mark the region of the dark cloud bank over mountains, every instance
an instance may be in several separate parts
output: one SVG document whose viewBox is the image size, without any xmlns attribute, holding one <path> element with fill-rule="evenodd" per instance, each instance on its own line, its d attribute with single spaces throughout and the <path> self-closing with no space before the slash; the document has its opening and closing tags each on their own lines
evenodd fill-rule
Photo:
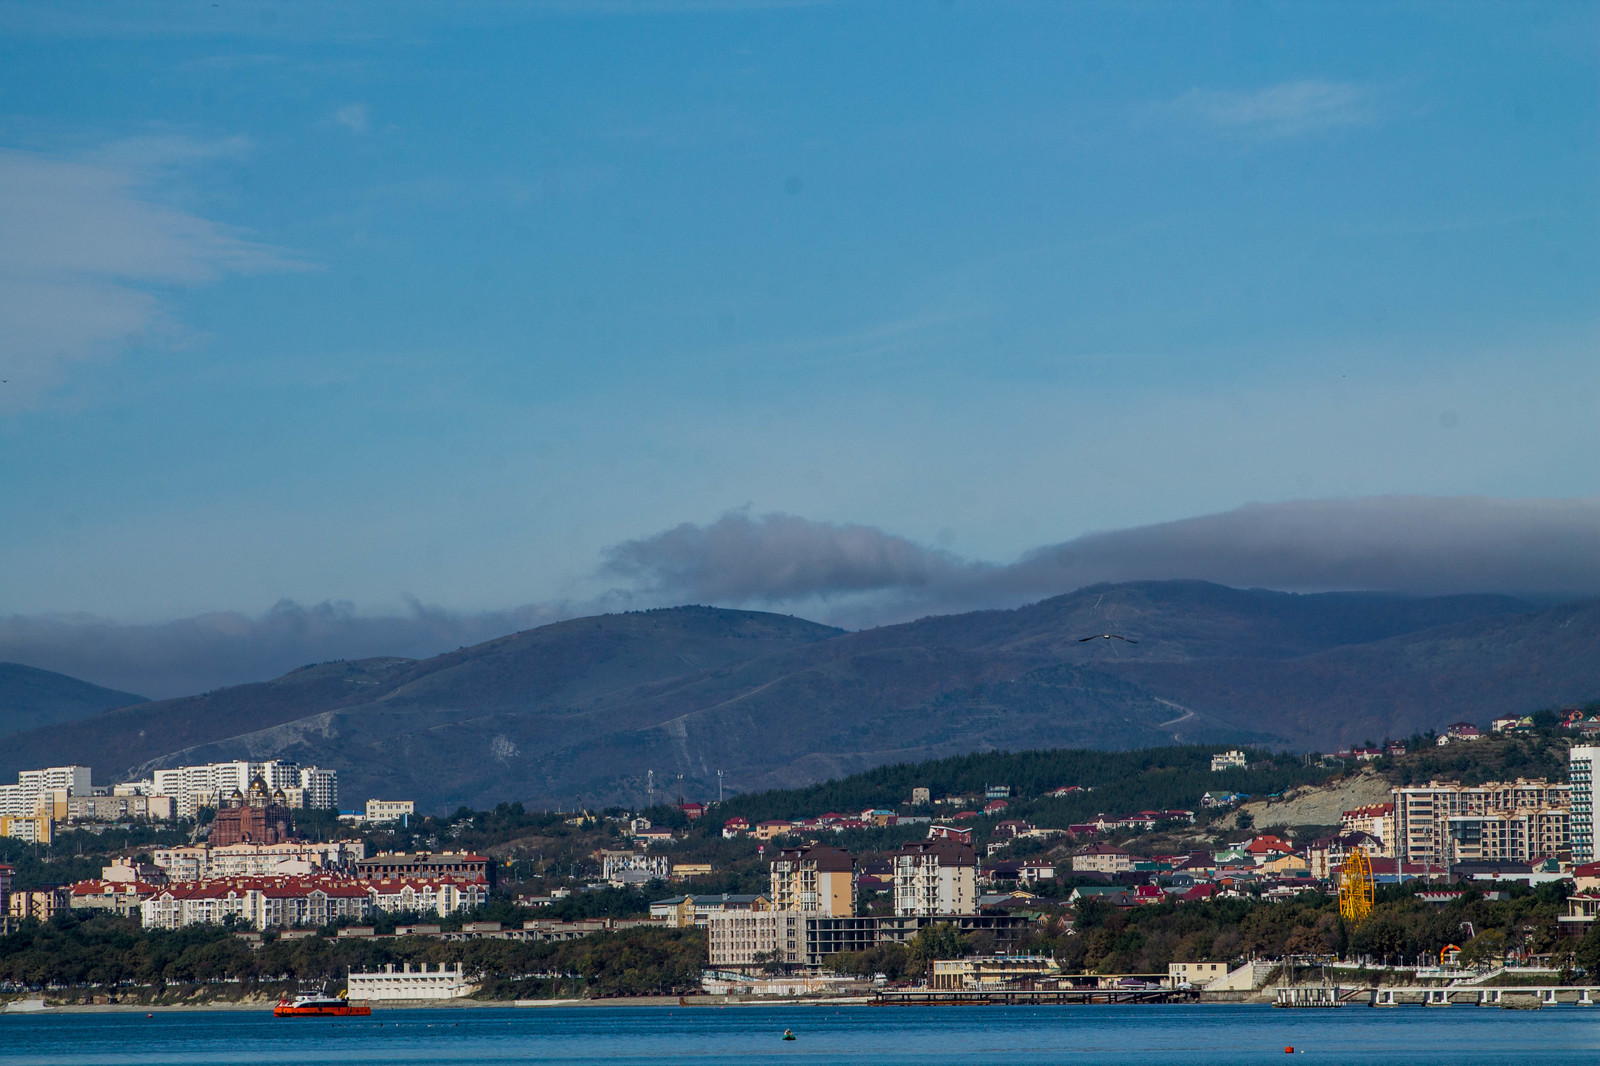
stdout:
<svg viewBox="0 0 1600 1066">
<path fill-rule="evenodd" d="M 1600 501 L 1505 501 L 1477 498 L 1379 497 L 1251 505 L 1229 512 L 1086 536 L 1035 550 L 1007 565 L 971 562 L 867 526 L 830 526 L 787 515 L 731 514 L 708 526 L 686 525 L 608 550 L 607 568 L 659 602 L 691 601 L 756 605 L 815 603 L 822 620 L 848 625 L 883 624 L 926 614 L 1018 605 L 1091 584 L 1139 580 L 1197 579 L 1238 587 L 1299 591 L 1384 590 L 1426 595 L 1491 592 L 1571 598 L 1600 594 Z"/>
<path fill-rule="evenodd" d="M 977 563 L 868 526 L 825 524 L 790 515 L 730 514 L 706 526 L 687 524 L 607 549 L 600 575 L 617 587 L 590 601 L 535 604 L 507 611 L 459 613 L 413 603 L 406 615 L 362 616 L 350 605 L 281 603 L 259 617 L 220 612 L 156 624 L 129 625 L 83 616 L 16 616 L 0 619 L 0 658 L 159 698 L 274 677 L 305 663 L 381 656 L 421 658 L 564 618 L 687 602 L 781 610 L 853 629 L 975 609 L 1013 607 L 1099 582 L 1193 578 L 1236 587 L 1291 591 L 1380 590 L 1417 594 L 1502 593 L 1566 600 L 1600 595 L 1600 500 L 1501 500 L 1480 498 L 1377 497 L 1246 506 L 1229 512 L 1085 536 L 1034 550 L 1010 564 Z"/>
</svg>

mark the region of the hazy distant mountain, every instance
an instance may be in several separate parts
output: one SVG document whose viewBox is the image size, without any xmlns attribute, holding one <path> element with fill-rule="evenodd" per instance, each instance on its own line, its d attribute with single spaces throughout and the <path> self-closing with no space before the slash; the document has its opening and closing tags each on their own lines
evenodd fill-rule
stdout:
<svg viewBox="0 0 1600 1066">
<path fill-rule="evenodd" d="M 13 663 L 0 662 L 0 736 L 62 724 L 95 715 L 110 709 L 145 702 L 144 697 L 101 687 L 61 674 Z"/>
<path fill-rule="evenodd" d="M 993 748 L 1097 747 L 1115 749 L 1183 741 L 1247 741 L 1316 750 L 1600 696 L 1600 600 L 1546 609 L 1498 596 L 1414 598 L 1375 594 L 1296 595 L 1186 581 L 1094 586 L 1016 610 L 975 612 L 850 633 L 781 615 L 691 607 L 569 620 L 423 661 L 380 659 L 309 667 L 272 682 L 109 712 L 68 733 L 40 729 L 9 740 L 0 770 L 78 759 L 95 766 L 97 781 L 189 760 L 280 755 L 339 768 L 346 806 L 373 796 L 416 799 L 430 809 L 513 798 L 566 805 L 640 800 L 650 769 L 662 790 L 714 798 L 719 768 L 731 790 L 798 785 L 876 765 Z M 1138 643 L 1080 637 L 1111 632 Z"/>
</svg>

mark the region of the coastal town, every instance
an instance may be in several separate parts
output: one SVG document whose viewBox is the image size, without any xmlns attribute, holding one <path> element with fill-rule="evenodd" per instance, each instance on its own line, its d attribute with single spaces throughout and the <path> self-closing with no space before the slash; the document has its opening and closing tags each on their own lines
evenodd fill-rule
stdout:
<svg viewBox="0 0 1600 1066">
<path fill-rule="evenodd" d="M 147 936 L 212 929 L 248 954 L 314 943 L 364 946 L 347 979 L 377 1000 L 469 998 L 494 988 L 551 994 L 585 987 L 578 974 L 472 970 L 493 943 L 532 952 L 653 935 L 700 957 L 652 993 L 728 996 L 862 996 L 1166 991 L 1259 997 L 1293 959 L 1366 973 L 1465 979 L 1478 974 L 1572 975 L 1600 912 L 1600 864 L 1594 851 L 1593 781 L 1600 717 L 1578 710 L 1452 726 L 1440 735 L 1293 763 L 1309 782 L 1258 796 L 1245 783 L 1288 758 L 1239 748 L 1189 754 L 1200 789 L 1185 809 L 1166 805 L 1053 819 L 1050 812 L 1090 809 L 1111 786 L 1065 781 L 1030 790 L 997 781 L 960 793 L 913 784 L 898 803 L 762 819 L 690 798 L 648 809 L 533 813 L 502 804 L 509 831 L 480 850 L 465 845 L 494 821 L 493 811 L 429 818 L 406 799 L 376 798 L 341 812 L 336 770 L 248 760 L 156 770 L 148 779 L 97 787 L 84 766 L 42 768 L 0 787 L 0 844 L 46 854 L 57 844 L 142 834 L 148 842 L 109 850 L 95 877 L 41 882 L 50 861 L 0 864 L 6 941 L 99 918 L 135 923 Z M 1461 922 L 1437 944 L 1410 934 L 1364 939 L 1365 930 L 1319 917 L 1272 942 L 1250 943 L 1229 932 L 1160 952 L 1118 949 L 1143 922 L 1181 913 L 1294 916 L 1336 898 L 1355 855 L 1380 898 L 1438 915 L 1467 907 L 1544 908 L 1546 921 L 1515 936 Z M 1490 751 L 1504 764 L 1534 751 L 1564 774 L 1488 777 Z M 1291 811 L 1358 795 L 1326 825 L 1286 819 Z M 1413 778 L 1446 756 L 1473 761 L 1469 779 Z M 9 972 L 4 987 L 13 996 L 39 989 Z"/>
<path fill-rule="evenodd" d="M 667 0 L 0 0 L 0 1066 L 619 1066 L 1238 1065 L 1285 1059 L 1461 1066 L 1580 1061 L 1600 1048 L 1600 765 L 1600 3 Z"/>
</svg>

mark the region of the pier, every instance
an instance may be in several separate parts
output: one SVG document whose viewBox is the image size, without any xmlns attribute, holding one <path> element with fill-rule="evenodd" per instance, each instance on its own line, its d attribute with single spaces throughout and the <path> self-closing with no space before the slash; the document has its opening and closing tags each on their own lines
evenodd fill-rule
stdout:
<svg viewBox="0 0 1600 1066">
<path fill-rule="evenodd" d="M 1351 988 L 1317 985 L 1313 986 L 1285 986 L 1277 989 L 1274 1006 L 1294 1008 L 1325 1008 L 1356 1004 L 1378 1007 L 1422 1006 L 1431 1007 L 1472 1006 L 1512 1009 L 1536 1009 L 1563 1005 L 1592 1006 L 1600 1005 L 1600 988 L 1585 986 L 1516 986 L 1494 987 L 1468 986 L 1386 986 Z"/>
<path fill-rule="evenodd" d="M 1317 986 L 1284 986 L 1277 989 L 1273 1006 L 1284 1008 L 1336 1008 L 1342 1006 L 1349 994 L 1362 992 L 1366 989 L 1342 989 L 1337 986 L 1315 985 Z"/>
</svg>

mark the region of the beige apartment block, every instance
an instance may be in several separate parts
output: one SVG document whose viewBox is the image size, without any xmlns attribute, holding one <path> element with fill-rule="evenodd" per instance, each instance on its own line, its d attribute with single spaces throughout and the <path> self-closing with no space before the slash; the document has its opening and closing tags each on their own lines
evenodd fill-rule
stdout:
<svg viewBox="0 0 1600 1066">
<path fill-rule="evenodd" d="M 796 911 L 767 910 L 763 911 L 730 911 L 711 915 L 707 922 L 709 946 L 709 963 L 712 967 L 744 968 L 762 965 L 770 962 L 797 963 L 802 962 L 803 940 L 803 917 Z"/>
<path fill-rule="evenodd" d="M 1394 848 L 1406 861 L 1442 864 L 1472 858 L 1524 861 L 1573 848 L 1571 824 L 1573 786 L 1520 778 L 1513 782 L 1494 782 L 1473 786 L 1436 781 L 1393 789 Z"/>
<path fill-rule="evenodd" d="M 772 902 L 775 910 L 795 911 L 807 916 L 848 917 L 856 913 L 856 880 L 854 859 L 846 851 L 830 845 L 812 844 L 801 847 L 782 850 L 770 866 Z"/>
</svg>

